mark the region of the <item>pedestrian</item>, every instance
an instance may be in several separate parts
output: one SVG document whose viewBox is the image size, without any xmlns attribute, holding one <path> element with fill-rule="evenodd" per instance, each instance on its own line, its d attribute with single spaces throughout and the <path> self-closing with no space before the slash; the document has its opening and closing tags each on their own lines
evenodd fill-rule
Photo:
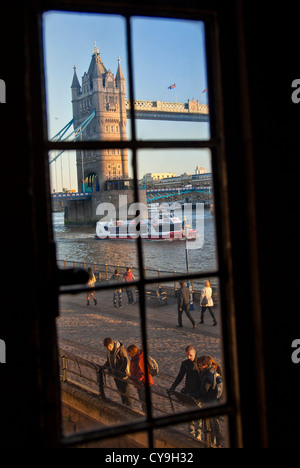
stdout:
<svg viewBox="0 0 300 468">
<path fill-rule="evenodd" d="M 221 374 L 221 369 L 219 365 L 215 362 L 211 356 L 206 355 L 204 356 L 200 356 L 197 361 L 201 377 L 201 384 L 199 389 L 197 393 L 198 398 L 204 403 L 212 405 L 215 405 L 219 403 L 223 393 L 223 384 Z"/>
<path fill-rule="evenodd" d="M 201 317 L 200 324 L 204 324 L 204 318 L 206 310 L 207 308 L 213 320 L 213 326 L 217 326 L 217 321 L 214 313 L 212 307 L 213 309 L 214 302 L 213 304 L 212 293 L 212 289 L 209 281 L 205 281 L 200 300 L 201 312 Z"/>
<path fill-rule="evenodd" d="M 171 392 L 175 391 L 176 387 L 180 384 L 185 376 L 185 385 L 181 392 L 186 395 L 190 395 L 194 394 L 199 390 L 200 380 L 200 373 L 199 368 L 197 362 L 197 353 L 195 349 L 192 345 L 189 345 L 185 351 L 187 359 L 183 361 L 181 365 L 180 370 L 176 378 L 169 391 Z"/>
<path fill-rule="evenodd" d="M 146 408 L 146 395 L 145 390 L 146 374 L 144 360 L 144 352 L 137 347 L 136 345 L 132 344 L 127 349 L 129 355 L 131 359 L 130 366 L 130 377 L 133 383 L 137 390 L 140 402 L 141 402 L 144 413 Z M 147 368 L 149 386 L 152 387 L 153 385 L 153 378 L 149 371 L 149 368 Z"/>
<path fill-rule="evenodd" d="M 130 267 L 128 267 L 125 274 L 124 275 L 124 281 L 127 283 L 131 283 L 129 282 L 135 281 L 135 278 Z M 129 305 L 133 305 L 134 303 L 134 299 L 133 290 L 129 287 L 127 287 L 126 290 L 127 295 L 128 299 L 128 303 Z"/>
<path fill-rule="evenodd" d="M 119 308 L 122 308 L 122 288 L 118 288 L 114 290 L 113 299 L 114 307 L 117 308 L 117 303 Z M 118 284 L 122 282 L 122 278 L 120 274 L 119 273 L 119 269 L 116 269 L 114 274 L 112 275 L 111 280 Z"/>
<path fill-rule="evenodd" d="M 193 326 L 193 328 L 196 328 L 196 324 L 193 318 L 190 313 L 190 292 L 183 281 L 182 281 L 178 284 L 180 284 L 180 288 L 178 292 L 178 323 L 177 328 L 182 328 L 183 326 L 182 321 L 182 317 L 183 311 L 184 311 L 191 322 Z"/>
<path fill-rule="evenodd" d="M 193 397 L 199 390 L 201 382 L 200 372 L 197 361 L 197 354 L 195 348 L 190 344 L 186 349 L 187 360 L 183 361 L 181 365 L 179 373 L 174 382 L 169 390 L 169 394 L 170 393 L 174 392 L 176 388 L 182 381 L 185 376 L 185 385 L 181 391 L 181 393 L 189 397 L 190 397 L 190 405 L 194 406 L 199 405 L 198 404 Z M 190 421 L 188 425 L 189 434 L 194 437 L 197 437 L 197 429 L 199 425 L 198 421 Z"/>
<path fill-rule="evenodd" d="M 122 402 L 125 406 L 131 407 L 132 405 L 131 401 L 130 388 L 129 378 L 130 374 L 130 364 L 128 356 L 126 350 L 124 346 L 121 342 L 117 341 L 114 342 L 112 338 L 108 337 L 105 338 L 103 343 L 107 350 L 107 360 L 105 364 L 102 369 L 104 370 L 107 369 L 113 376 L 118 390 L 121 396 Z"/>
<path fill-rule="evenodd" d="M 201 377 L 200 386 L 194 397 L 197 400 L 200 407 L 220 404 L 220 401 L 223 395 L 223 384 L 220 366 L 215 362 L 211 356 L 205 355 L 207 356 L 200 356 L 197 361 Z M 199 441 L 203 439 L 211 445 L 220 448 L 222 439 L 220 418 L 216 417 L 208 418 L 198 421 L 197 434 L 196 436 Z"/>
<path fill-rule="evenodd" d="M 89 288 L 93 288 L 95 286 L 96 280 L 95 276 L 91 268 L 89 267 L 87 270 L 89 274 L 89 280 L 87 284 L 87 285 Z M 89 301 L 89 297 L 91 294 L 91 296 L 94 301 L 95 306 L 97 305 L 97 301 L 94 294 L 95 294 L 95 291 L 93 290 L 88 292 L 87 291 L 86 297 L 87 301 L 87 305 L 90 305 Z"/>
</svg>

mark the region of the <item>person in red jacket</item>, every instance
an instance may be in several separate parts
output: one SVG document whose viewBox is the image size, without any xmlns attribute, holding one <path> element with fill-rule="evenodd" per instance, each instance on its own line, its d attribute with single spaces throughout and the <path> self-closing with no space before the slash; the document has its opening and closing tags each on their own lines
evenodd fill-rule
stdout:
<svg viewBox="0 0 300 468">
<path fill-rule="evenodd" d="M 126 272 L 124 275 L 124 281 L 127 283 L 131 283 L 129 282 L 135 281 L 135 278 L 130 267 L 128 267 Z M 129 305 L 133 305 L 134 303 L 134 298 L 133 291 L 130 287 L 126 288 L 126 292 L 128 297 L 128 303 Z"/>
<path fill-rule="evenodd" d="M 146 403 L 145 387 L 146 377 L 144 361 L 144 352 L 135 345 L 130 345 L 127 349 L 128 354 L 131 358 L 130 367 L 130 377 L 134 385 L 137 389 L 140 401 L 142 406 L 144 412 L 146 408 L 145 401 Z M 149 367 L 147 370 L 148 374 L 148 378 L 149 386 L 152 387 L 153 385 L 153 378 L 149 371 Z"/>
</svg>

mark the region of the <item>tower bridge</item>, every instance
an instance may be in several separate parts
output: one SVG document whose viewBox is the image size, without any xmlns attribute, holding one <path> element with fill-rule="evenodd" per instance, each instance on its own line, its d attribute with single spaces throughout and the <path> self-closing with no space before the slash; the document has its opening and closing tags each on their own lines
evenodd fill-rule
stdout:
<svg viewBox="0 0 300 468">
<path fill-rule="evenodd" d="M 196 122 L 209 122 L 209 106 L 201 104 L 193 98 L 193 100 L 186 103 L 181 103 L 157 101 L 134 100 L 134 114 L 136 119 L 155 120 L 183 121 Z M 130 118 L 130 111 L 131 107 L 130 100 L 126 98 L 126 103 L 127 117 Z"/>
<path fill-rule="evenodd" d="M 85 71 L 80 84 L 75 65 L 71 88 L 72 96 L 73 118 L 52 140 L 59 141 L 75 141 L 80 137 L 86 141 L 103 141 L 114 142 L 127 141 L 127 119 L 131 117 L 131 102 L 126 96 L 125 81 L 119 57 L 116 75 L 106 68 L 103 62 L 98 48 L 95 44 L 91 60 L 87 73 Z M 107 181 L 115 179 L 128 181 L 128 156 L 126 148 L 116 149 L 76 151 L 76 158 L 78 189 L 81 195 L 68 197 L 73 201 L 68 202 L 68 213 L 72 211 L 72 204 L 84 204 L 92 203 L 93 207 L 96 202 L 93 198 L 93 194 L 101 193 L 104 200 L 107 185 Z M 209 122 L 209 109 L 207 105 L 202 105 L 193 98 L 186 103 L 138 100 L 134 100 L 134 115 L 136 119 L 181 121 L 192 122 Z M 51 158 L 50 165 L 63 155 L 63 150 L 57 155 Z M 64 136 L 72 124 L 74 129 L 69 136 Z M 90 193 L 92 198 L 84 197 L 83 193 Z M 146 203 L 146 190 L 143 198 Z M 78 212 L 77 207 L 74 212 Z"/>
</svg>

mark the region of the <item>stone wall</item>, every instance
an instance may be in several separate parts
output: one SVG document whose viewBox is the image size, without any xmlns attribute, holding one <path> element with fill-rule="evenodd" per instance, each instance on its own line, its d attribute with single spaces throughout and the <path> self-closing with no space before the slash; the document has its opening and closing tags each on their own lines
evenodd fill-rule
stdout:
<svg viewBox="0 0 300 468">
<path fill-rule="evenodd" d="M 62 416 L 66 435 L 69 435 L 80 432 L 90 430 L 125 424 L 144 416 L 114 402 L 107 400 L 102 400 L 96 395 L 76 386 L 66 382 L 61 382 Z M 154 447 L 163 449 L 168 448 L 202 448 L 201 443 L 190 438 L 181 433 L 178 433 L 170 428 L 154 430 Z M 148 437 L 146 432 L 138 432 L 124 436 L 116 437 L 87 445 L 90 448 L 148 448 Z"/>
<path fill-rule="evenodd" d="M 65 220 L 66 224 L 94 224 L 99 221 L 99 216 L 96 215 L 98 205 L 102 203 L 111 203 L 116 209 L 117 217 L 119 213 L 119 206 L 120 196 L 127 196 L 127 207 L 134 203 L 135 203 L 134 191 L 132 190 L 117 191 L 111 190 L 112 191 L 100 192 L 95 192 L 91 194 L 91 200 L 73 200 L 65 202 Z M 147 205 L 146 190 L 139 190 L 140 202 Z"/>
</svg>

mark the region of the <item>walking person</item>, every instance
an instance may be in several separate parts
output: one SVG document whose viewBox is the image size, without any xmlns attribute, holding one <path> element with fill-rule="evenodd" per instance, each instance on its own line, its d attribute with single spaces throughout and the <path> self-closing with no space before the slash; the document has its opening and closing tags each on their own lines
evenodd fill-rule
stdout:
<svg viewBox="0 0 300 468">
<path fill-rule="evenodd" d="M 117 308 L 117 303 L 119 308 L 122 308 L 122 288 L 120 287 L 114 290 L 113 299 L 114 307 Z M 111 280 L 118 284 L 122 282 L 122 278 L 120 274 L 118 269 L 116 269 L 114 274 L 112 275 Z"/>
<path fill-rule="evenodd" d="M 136 387 L 144 413 L 146 409 L 146 395 L 145 390 L 146 374 L 144 362 L 144 352 L 137 347 L 136 345 L 132 344 L 127 349 L 129 355 L 131 359 L 130 366 L 130 377 L 135 387 Z M 149 386 L 152 387 L 153 385 L 153 378 L 149 371 L 149 368 L 147 368 Z"/>
<path fill-rule="evenodd" d="M 126 272 L 124 275 L 124 281 L 127 283 L 131 283 L 129 282 L 135 281 L 135 278 L 130 267 L 128 267 Z M 126 291 L 128 299 L 128 303 L 129 305 L 133 305 L 134 303 L 134 298 L 133 291 L 130 287 L 126 288 Z"/>
<path fill-rule="evenodd" d="M 207 308 L 213 320 L 213 326 L 217 326 L 217 321 L 214 313 L 212 307 L 213 309 L 214 302 L 213 304 L 212 293 L 212 289 L 209 281 L 205 281 L 204 286 L 205 286 L 202 292 L 200 300 L 201 312 L 201 317 L 200 324 L 204 324 L 204 318 L 206 310 Z"/>
<path fill-rule="evenodd" d="M 87 284 L 88 287 L 92 288 L 95 286 L 96 280 L 95 276 L 91 268 L 89 267 L 87 270 L 89 274 L 89 280 Z M 95 294 L 95 291 L 91 290 L 93 291 L 87 292 L 86 297 L 87 301 L 87 305 L 90 305 L 89 301 L 89 297 L 91 294 L 91 296 L 94 301 L 95 306 L 97 305 L 97 301 L 94 294 Z"/>
<path fill-rule="evenodd" d="M 122 402 L 125 406 L 132 407 L 130 391 L 129 383 L 130 369 L 130 364 L 128 356 L 125 348 L 123 344 L 118 341 L 114 342 L 110 337 L 105 338 L 103 343 L 107 350 L 107 360 L 105 364 L 102 369 L 104 370 L 107 369 L 113 376 L 118 390 L 121 396 Z"/>
<path fill-rule="evenodd" d="M 183 311 L 184 311 L 191 322 L 193 326 L 193 328 L 196 328 L 196 324 L 193 318 L 190 313 L 190 290 L 186 287 L 184 282 L 182 281 L 178 284 L 180 284 L 180 288 L 178 292 L 178 323 L 177 328 L 182 328 L 183 326 L 182 321 L 182 317 Z"/>
</svg>

